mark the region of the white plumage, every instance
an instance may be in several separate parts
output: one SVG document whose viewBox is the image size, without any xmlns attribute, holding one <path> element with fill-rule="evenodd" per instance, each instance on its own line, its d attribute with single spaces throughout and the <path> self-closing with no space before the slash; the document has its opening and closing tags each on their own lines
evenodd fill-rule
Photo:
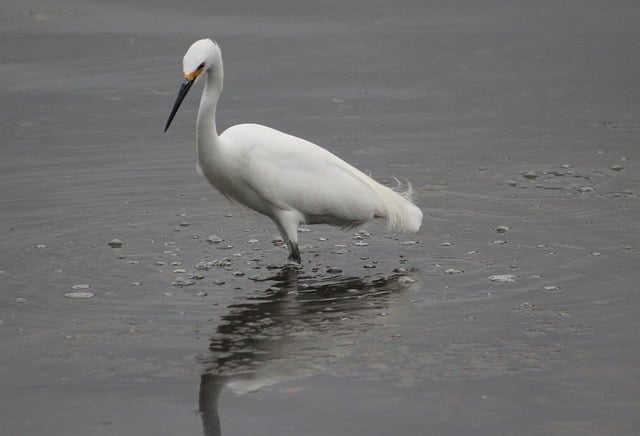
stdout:
<svg viewBox="0 0 640 436">
<path fill-rule="evenodd" d="M 300 263 L 297 229 L 300 224 L 329 224 L 341 227 L 353 227 L 376 218 L 385 218 L 390 231 L 417 232 L 421 225 L 423 215 L 420 209 L 410 202 L 411 184 L 406 192 L 400 193 L 382 185 L 330 152 L 306 140 L 257 124 L 234 125 L 218 136 L 215 121 L 216 106 L 223 86 L 223 65 L 219 46 L 207 38 L 192 44 L 183 58 L 184 81 L 166 125 L 166 132 L 186 94 L 199 77 L 205 76 L 205 83 L 197 119 L 196 139 L 199 170 L 216 189 L 228 198 L 271 218 L 277 226 L 290 251 L 289 259 Z"/>
</svg>

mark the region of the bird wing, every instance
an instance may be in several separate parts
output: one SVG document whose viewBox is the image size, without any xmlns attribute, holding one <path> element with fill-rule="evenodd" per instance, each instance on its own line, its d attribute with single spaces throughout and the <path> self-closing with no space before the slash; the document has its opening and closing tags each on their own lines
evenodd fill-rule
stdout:
<svg viewBox="0 0 640 436">
<path fill-rule="evenodd" d="M 238 157 L 234 173 L 262 199 L 278 209 L 285 210 L 295 210 L 303 214 L 308 222 L 324 222 L 347 226 L 367 221 L 380 214 L 384 210 L 376 190 L 371 187 L 371 182 L 376 183 L 360 171 L 326 150 L 308 141 L 264 126 L 242 124 L 229 129 L 223 135 L 228 147 L 233 149 L 233 155 Z"/>
</svg>

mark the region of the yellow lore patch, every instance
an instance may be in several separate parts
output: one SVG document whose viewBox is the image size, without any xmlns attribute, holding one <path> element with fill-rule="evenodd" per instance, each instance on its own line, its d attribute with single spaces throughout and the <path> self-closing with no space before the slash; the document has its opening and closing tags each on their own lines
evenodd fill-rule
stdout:
<svg viewBox="0 0 640 436">
<path fill-rule="evenodd" d="M 192 72 L 187 74 L 184 74 L 185 79 L 192 81 L 200 75 L 203 69 L 204 68 L 200 67 L 198 68 Z"/>
</svg>

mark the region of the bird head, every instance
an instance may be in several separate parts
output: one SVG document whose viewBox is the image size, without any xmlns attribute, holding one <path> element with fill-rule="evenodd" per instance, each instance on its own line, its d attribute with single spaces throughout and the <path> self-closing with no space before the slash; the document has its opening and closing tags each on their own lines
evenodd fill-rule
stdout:
<svg viewBox="0 0 640 436">
<path fill-rule="evenodd" d="M 184 80 L 180 88 L 173 107 L 164 129 L 166 132 L 170 125 L 182 102 L 193 85 L 198 80 L 202 73 L 208 70 L 221 55 L 218 45 L 213 41 L 209 39 L 202 39 L 193 43 L 189 48 L 183 58 L 183 68 Z"/>
</svg>

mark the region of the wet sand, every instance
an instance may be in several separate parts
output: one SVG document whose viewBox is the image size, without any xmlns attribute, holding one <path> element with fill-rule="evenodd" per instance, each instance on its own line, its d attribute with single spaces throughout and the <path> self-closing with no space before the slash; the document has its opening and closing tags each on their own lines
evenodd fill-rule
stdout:
<svg viewBox="0 0 640 436">
<path fill-rule="evenodd" d="M 634 434 L 640 426 L 639 253 L 640 137 L 640 8 L 632 2 L 509 3 L 493 2 L 320 2 L 298 7 L 285 2 L 212 3 L 112 2 L 107 4 L 64 0 L 53 5 L 37 0 L 4 5 L 0 13 L 1 131 L 0 187 L 0 389 L 2 434 L 93 435 L 209 434 L 400 435 L 569 435 Z M 213 36 L 221 45 L 225 63 L 225 89 L 218 110 L 219 129 L 241 122 L 258 122 L 313 140 L 389 185 L 397 177 L 412 181 L 425 219 L 419 235 L 388 235 L 382 222 L 366 225 L 357 232 L 314 226 L 301 233 L 302 271 L 278 269 L 287 255 L 270 220 L 231 205 L 195 173 L 194 126 L 198 95 L 189 95 L 168 134 L 161 133 L 181 79 L 181 58 L 192 40 Z M 107 245 L 117 237 L 122 247 Z"/>
</svg>

